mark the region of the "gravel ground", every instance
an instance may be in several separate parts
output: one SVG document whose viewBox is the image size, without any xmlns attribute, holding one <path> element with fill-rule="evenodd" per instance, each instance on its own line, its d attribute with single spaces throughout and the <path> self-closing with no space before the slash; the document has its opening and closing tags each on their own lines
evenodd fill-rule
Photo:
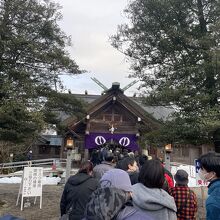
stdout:
<svg viewBox="0 0 220 220">
<path fill-rule="evenodd" d="M 30 198 L 31 206 L 27 208 L 24 208 L 22 212 L 20 209 L 21 204 L 21 200 L 20 199 L 19 204 L 20 205 L 16 206 L 16 202 L 20 184 L 0 184 L 0 216 L 2 216 L 6 214 L 11 214 L 15 216 L 24 218 L 26 220 L 58 220 L 59 218 L 59 204 L 61 195 L 63 190 L 63 186 L 60 185 L 56 186 L 43 186 L 43 196 L 42 209 L 40 209 L 39 200 L 39 198 L 34 206 L 33 202 L 34 204 L 34 198 Z M 25 200 L 23 201 L 26 201 L 26 197 Z"/>
<path fill-rule="evenodd" d="M 11 214 L 15 216 L 24 218 L 26 220 L 59 220 L 59 204 L 62 192 L 63 192 L 63 185 L 53 186 L 43 186 L 43 196 L 42 209 L 39 208 L 39 198 L 34 206 L 34 198 L 30 198 L 31 206 L 23 209 L 23 211 L 20 210 L 20 200 L 18 206 L 16 206 L 16 202 L 20 184 L 0 184 L 0 216 L 7 214 Z M 197 195 L 199 207 L 198 206 L 197 220 L 204 220 L 205 216 L 204 199 L 206 199 L 207 193 L 207 188 L 203 188 L 203 197 L 200 188 L 194 188 L 194 190 Z"/>
</svg>

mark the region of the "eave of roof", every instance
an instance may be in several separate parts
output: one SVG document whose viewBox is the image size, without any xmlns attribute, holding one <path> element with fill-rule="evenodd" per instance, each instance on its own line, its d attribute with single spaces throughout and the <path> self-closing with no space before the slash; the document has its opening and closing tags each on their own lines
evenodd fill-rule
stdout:
<svg viewBox="0 0 220 220">
<path fill-rule="evenodd" d="M 141 101 L 142 97 L 131 97 L 125 96 L 129 99 L 134 103 L 135 103 L 145 112 L 147 116 L 151 116 L 152 119 L 160 120 L 164 121 L 169 120 L 171 114 L 175 112 L 175 109 L 170 106 L 159 106 L 161 105 L 155 106 L 150 106 L 146 105 Z M 102 103 L 108 96 L 108 94 L 101 95 L 97 95 L 79 94 L 73 94 L 76 98 L 82 100 L 87 103 L 89 104 L 87 111 L 90 112 L 90 109 L 93 109 L 95 105 L 96 105 L 100 102 Z"/>
<path fill-rule="evenodd" d="M 98 97 L 96 96 L 97 99 L 90 103 L 87 110 L 87 114 L 92 115 L 99 111 L 102 107 L 106 105 L 110 102 L 112 102 L 114 95 L 116 98 L 117 102 L 125 108 L 134 115 L 141 118 L 141 123 L 146 125 L 150 123 L 152 128 L 158 128 L 161 124 L 161 122 L 156 119 L 142 108 L 139 103 L 136 102 L 122 93 L 124 92 L 120 89 L 110 89 L 103 95 Z M 73 124 L 70 128 L 73 129 L 79 126 L 81 126 L 85 124 L 85 118 Z M 83 97 L 82 95 L 81 98 Z"/>
</svg>

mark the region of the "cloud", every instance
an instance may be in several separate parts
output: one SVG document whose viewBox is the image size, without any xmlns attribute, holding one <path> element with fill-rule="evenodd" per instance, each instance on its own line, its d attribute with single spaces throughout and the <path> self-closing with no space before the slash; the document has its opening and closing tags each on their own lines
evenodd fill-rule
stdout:
<svg viewBox="0 0 220 220">
<path fill-rule="evenodd" d="M 71 36 L 73 44 L 70 48 L 68 48 L 71 55 L 82 69 L 86 69 L 90 73 L 81 75 L 80 77 L 70 78 L 63 77 L 64 83 L 67 89 L 71 89 L 74 94 L 75 90 L 78 93 L 84 93 L 85 89 L 89 90 L 100 95 L 102 89 L 99 88 L 90 78 L 91 76 L 98 78 L 101 82 L 109 87 L 111 86 L 112 82 L 119 81 L 122 88 L 134 79 L 128 79 L 129 71 L 129 65 L 125 61 L 125 56 L 111 46 L 109 41 L 109 37 L 117 32 L 117 25 L 127 22 L 126 18 L 123 15 L 123 11 L 127 4 L 127 0 L 57 0 L 63 8 L 61 11 L 63 15 L 63 19 L 60 23 L 60 27 L 66 34 Z M 134 91 L 134 87 L 132 87 L 132 95 Z"/>
</svg>

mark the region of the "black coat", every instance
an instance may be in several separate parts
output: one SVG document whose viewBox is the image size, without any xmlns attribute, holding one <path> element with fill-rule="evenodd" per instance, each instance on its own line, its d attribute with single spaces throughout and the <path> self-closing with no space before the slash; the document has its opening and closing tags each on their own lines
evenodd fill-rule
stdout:
<svg viewBox="0 0 220 220">
<path fill-rule="evenodd" d="M 70 214 L 70 220 L 81 220 L 83 217 L 85 208 L 90 196 L 94 190 L 98 187 L 98 181 L 94 178 L 84 173 L 78 173 L 75 175 L 70 177 L 65 185 L 60 204 L 61 216 L 67 212 L 70 208 L 72 205 L 72 211 Z"/>
<path fill-rule="evenodd" d="M 128 172 L 131 182 L 132 186 L 133 185 L 139 182 L 138 180 L 139 176 L 139 172 L 133 171 L 135 172 Z"/>
</svg>

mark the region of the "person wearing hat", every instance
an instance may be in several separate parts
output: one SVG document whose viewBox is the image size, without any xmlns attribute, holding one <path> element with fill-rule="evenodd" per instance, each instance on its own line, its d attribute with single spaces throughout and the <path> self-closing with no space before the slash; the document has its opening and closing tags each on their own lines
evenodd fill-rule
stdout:
<svg viewBox="0 0 220 220">
<path fill-rule="evenodd" d="M 176 181 L 175 187 L 169 189 L 169 192 L 172 197 L 173 195 L 177 208 L 177 219 L 180 220 L 192 220 L 196 219 L 197 205 L 197 199 L 196 195 L 188 186 L 188 174 L 185 170 L 179 169 L 174 176 L 175 183 Z"/>
<path fill-rule="evenodd" d="M 119 220 L 154 220 L 149 215 L 134 207 L 133 206 L 131 201 L 132 187 L 131 182 L 129 176 L 127 172 L 123 170 L 114 168 L 106 172 L 102 177 L 100 181 L 100 188 L 94 191 L 86 207 L 84 220 L 112 220 L 110 219 Z"/>
</svg>

